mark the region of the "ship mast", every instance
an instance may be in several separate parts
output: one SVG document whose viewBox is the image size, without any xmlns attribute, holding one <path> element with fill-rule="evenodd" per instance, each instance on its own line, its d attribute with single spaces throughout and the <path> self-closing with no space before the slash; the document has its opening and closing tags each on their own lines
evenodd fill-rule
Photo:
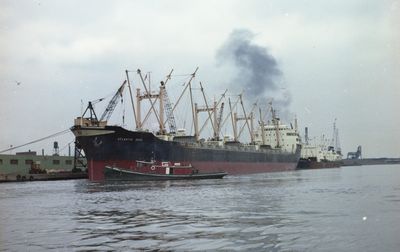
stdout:
<svg viewBox="0 0 400 252">
<path fill-rule="evenodd" d="M 129 77 L 128 70 L 125 70 L 126 75 L 128 83 L 128 87 L 130 95 L 130 98 L 132 106 L 134 117 L 136 128 L 137 130 L 138 126 L 138 122 L 135 110 L 134 102 L 133 101 L 133 97 L 132 93 L 130 80 Z"/>
<path fill-rule="evenodd" d="M 279 124 L 279 120 L 276 116 L 276 112 L 271 105 L 272 120 L 275 127 L 276 137 L 277 143 L 276 148 L 280 148 L 281 147 L 280 144 L 280 139 Z"/>
<path fill-rule="evenodd" d="M 265 145 L 265 128 L 264 121 L 262 117 L 261 107 L 260 109 L 259 107 L 260 120 L 261 128 L 262 140 L 262 144 Z"/>
<path fill-rule="evenodd" d="M 210 111 L 212 111 L 215 116 L 216 112 L 215 114 L 216 107 L 216 103 L 214 103 L 214 107 L 213 108 L 209 108 L 206 97 L 205 96 L 204 90 L 201 81 L 200 84 L 200 89 L 202 93 L 202 94 L 206 107 L 205 112 L 206 110 L 207 111 L 209 120 L 210 120 L 211 125 L 213 129 L 214 140 L 216 137 L 216 130 L 217 132 L 216 125 L 216 120 L 213 122 L 212 118 L 211 120 L 211 115 Z M 205 110 L 197 110 L 199 111 L 203 111 Z M 196 115 L 197 117 L 197 114 Z"/>
<path fill-rule="evenodd" d="M 222 124 L 220 126 L 221 129 L 225 124 L 226 122 L 229 118 L 229 117 L 233 118 L 231 114 L 231 113 L 229 113 L 228 113 L 225 118 L 222 122 Z M 237 99 L 233 106 L 234 107 L 230 106 L 230 109 L 232 113 L 232 110 L 233 109 L 235 109 L 239 100 Z M 233 121 L 232 124 L 233 126 Z"/>
<path fill-rule="evenodd" d="M 239 95 L 238 95 L 236 100 L 233 106 L 232 106 L 230 98 L 227 100 L 229 100 L 229 104 L 230 112 L 226 117 L 222 124 L 223 126 L 227 120 L 229 116 L 231 117 L 233 133 L 234 133 L 234 141 L 238 141 L 237 126 L 237 113 L 234 113 L 233 110 L 237 108 L 236 107 L 240 100 L 240 96 L 244 93 L 243 92 Z"/>
<path fill-rule="evenodd" d="M 175 132 L 176 128 L 171 107 L 165 86 L 168 81 L 171 77 L 173 70 L 173 68 L 170 73 L 166 76 L 166 80 L 160 82 L 159 94 L 151 94 L 150 71 L 143 79 L 141 75 L 142 83 L 148 78 L 149 85 L 148 90 L 144 95 L 140 95 L 140 89 L 137 89 L 137 114 L 138 128 L 141 128 L 148 119 L 153 109 L 149 109 L 143 121 L 141 119 L 141 107 L 140 102 L 144 99 L 150 99 L 155 98 L 152 104 L 154 105 L 159 99 L 159 105 L 160 109 L 159 116 L 160 120 L 159 121 L 159 129 L 160 127 L 159 133 L 164 135 L 166 131 L 165 128 L 165 123 L 168 121 L 172 132 Z M 168 119 L 164 120 L 165 106 L 167 109 L 167 118 Z M 139 76 L 141 74 L 138 72 Z M 146 87 L 145 84 L 142 85 Z M 156 115 L 157 117 L 157 113 L 155 111 Z"/>
<path fill-rule="evenodd" d="M 180 101 L 187 89 L 190 85 L 191 82 L 195 76 L 196 73 L 199 68 L 197 67 L 195 71 L 193 71 L 195 72 L 191 74 L 190 73 L 191 77 L 183 90 L 180 95 L 173 107 L 171 111 L 172 114 L 175 110 Z M 166 122 L 167 121 L 164 121 L 164 125 Z M 192 112 L 193 114 L 193 109 Z"/>
<path fill-rule="evenodd" d="M 332 142 L 331 146 L 333 146 L 336 153 L 341 154 L 341 152 L 339 140 L 339 135 L 338 128 L 336 126 L 336 119 L 337 121 L 336 117 L 333 124 L 333 133 Z"/>
<path fill-rule="evenodd" d="M 197 113 L 195 107 L 193 103 L 193 98 L 191 82 L 195 76 L 196 73 L 198 69 L 198 66 L 195 71 L 192 75 L 188 83 L 189 90 L 190 94 L 190 98 L 192 110 L 192 116 L 194 124 L 195 137 L 196 141 L 198 141 L 199 135 L 198 128 Z"/>
<path fill-rule="evenodd" d="M 243 131 L 245 126 L 247 126 L 250 135 L 251 141 L 251 143 L 254 143 L 254 139 L 253 124 L 252 119 L 253 121 L 253 112 L 254 110 L 257 106 L 257 100 L 253 105 L 253 107 L 250 113 L 250 116 L 247 116 L 243 103 L 242 96 L 242 94 L 239 95 L 239 100 L 242 107 L 242 109 L 244 116 L 242 117 L 237 117 L 237 115 L 235 121 L 244 120 L 245 120 L 245 124 L 242 126 L 237 137 L 240 137 Z M 249 125 L 249 120 L 251 121 L 251 125 Z"/>
<path fill-rule="evenodd" d="M 140 68 L 139 70 L 138 68 L 137 72 L 140 77 L 142 84 L 145 89 L 145 93 L 144 95 L 140 95 L 139 92 L 141 90 L 138 90 L 138 96 L 139 102 L 143 99 L 150 99 L 151 111 L 152 109 L 160 126 L 160 132 L 162 132 L 164 130 L 161 128 L 163 124 L 161 122 L 158 114 L 154 106 L 154 105 L 156 101 L 157 100 L 152 100 L 152 98 L 156 98 L 157 99 L 159 96 L 159 94 L 156 94 L 152 95 L 149 91 L 142 76 Z M 140 126 L 142 126 L 144 124 L 148 117 L 147 116 L 143 122 L 140 122 Z M 140 111 L 137 112 L 140 113 Z"/>
<path fill-rule="evenodd" d="M 159 90 L 159 108 L 160 124 L 159 129 L 160 127 L 160 134 L 163 135 L 166 133 L 164 122 L 164 100 L 163 98 L 165 94 L 165 90 L 162 85 L 162 81 Z"/>
<path fill-rule="evenodd" d="M 234 140 L 236 143 L 237 139 L 237 130 L 236 117 L 236 113 L 233 113 L 233 111 L 230 98 L 228 98 L 230 110 L 231 119 L 232 121 L 232 125 L 234 136 Z M 236 101 L 236 103 L 235 106 L 237 103 Z"/>
<path fill-rule="evenodd" d="M 141 101 L 144 99 L 148 99 L 154 104 L 157 100 L 159 98 L 159 94 L 154 94 L 146 93 L 142 94 L 141 95 L 140 90 L 138 87 L 137 92 L 137 111 L 138 125 L 138 129 L 141 129 L 144 124 L 145 124 L 151 113 L 152 109 L 150 108 L 147 113 L 146 116 L 142 122 L 141 118 Z M 155 110 L 156 118 L 158 119 L 159 125 L 161 125 L 160 122 L 157 112 Z M 155 99 L 153 102 L 152 99 L 155 98 Z"/>
<path fill-rule="evenodd" d="M 200 129 L 199 134 L 201 134 L 201 133 L 204 129 L 208 122 L 209 119 L 210 121 L 210 118 L 207 118 Z M 224 93 L 221 96 L 216 105 L 218 107 L 219 105 L 222 101 L 225 96 L 225 95 L 228 90 L 226 89 Z M 211 115 L 213 115 L 214 111 L 213 112 L 212 110 Z"/>
<path fill-rule="evenodd" d="M 141 103 L 140 92 L 140 88 L 137 88 L 136 100 L 137 104 L 136 108 L 137 110 L 137 129 L 141 130 L 142 129 L 141 116 Z"/>
</svg>

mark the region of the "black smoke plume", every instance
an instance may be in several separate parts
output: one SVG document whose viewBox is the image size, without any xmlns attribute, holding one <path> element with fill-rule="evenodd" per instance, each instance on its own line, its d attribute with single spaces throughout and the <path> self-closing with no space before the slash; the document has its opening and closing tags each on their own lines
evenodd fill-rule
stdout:
<svg viewBox="0 0 400 252">
<path fill-rule="evenodd" d="M 219 65 L 224 65 L 233 66 L 235 74 L 230 81 L 230 88 L 231 92 L 238 92 L 245 91 L 245 96 L 253 102 L 257 100 L 262 106 L 271 101 L 273 102 L 273 106 L 278 109 L 280 115 L 285 117 L 288 113 L 288 108 L 291 102 L 291 96 L 288 90 L 285 90 L 278 84 L 282 77 L 282 73 L 275 58 L 269 52 L 267 48 L 253 43 L 255 34 L 246 29 L 235 29 L 230 35 L 221 48 L 217 52 L 216 57 Z"/>
</svg>

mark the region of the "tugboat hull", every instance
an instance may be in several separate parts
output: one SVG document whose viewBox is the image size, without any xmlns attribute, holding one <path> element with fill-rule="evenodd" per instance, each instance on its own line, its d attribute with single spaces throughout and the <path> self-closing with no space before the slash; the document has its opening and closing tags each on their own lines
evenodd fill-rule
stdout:
<svg viewBox="0 0 400 252">
<path fill-rule="evenodd" d="M 206 179 L 221 179 L 228 174 L 225 172 L 208 173 L 180 175 L 163 174 L 149 173 L 144 173 L 132 171 L 127 170 L 119 168 L 106 166 L 105 169 L 105 180 L 114 181 L 147 181 L 156 180 L 154 181 L 163 180 L 183 180 Z"/>
</svg>

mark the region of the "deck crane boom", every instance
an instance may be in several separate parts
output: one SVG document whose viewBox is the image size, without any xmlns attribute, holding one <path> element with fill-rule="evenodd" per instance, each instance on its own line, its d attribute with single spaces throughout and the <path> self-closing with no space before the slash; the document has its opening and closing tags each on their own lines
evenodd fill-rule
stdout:
<svg viewBox="0 0 400 252">
<path fill-rule="evenodd" d="M 167 74 L 165 82 L 161 80 L 161 84 L 160 89 L 162 89 L 162 95 L 161 99 L 162 99 L 165 105 L 165 112 L 167 117 L 167 121 L 170 129 L 170 133 L 176 133 L 176 124 L 173 112 L 172 104 L 171 103 L 168 94 L 166 90 L 166 85 L 169 79 L 170 81 L 171 77 L 171 74 L 172 76 L 173 68 L 168 75 Z M 162 113 L 162 111 L 159 112 Z"/>
<path fill-rule="evenodd" d="M 108 105 L 100 118 L 99 122 L 100 121 L 108 121 L 116 106 L 118 102 L 118 98 L 121 97 L 122 100 L 122 93 L 127 82 L 127 80 L 125 80 L 119 88 L 113 97 L 110 101 Z"/>
<path fill-rule="evenodd" d="M 172 109 L 172 106 L 167 92 L 165 86 L 165 84 L 162 80 L 161 83 L 161 87 L 163 90 L 163 96 L 162 98 L 164 102 L 165 106 L 165 112 L 167 117 L 167 121 L 170 129 L 170 133 L 175 133 L 176 131 L 176 124 Z"/>
<path fill-rule="evenodd" d="M 221 130 L 222 122 L 223 112 L 224 106 L 224 102 L 222 102 L 220 108 L 219 113 L 216 124 L 216 130 L 217 128 L 216 133 L 219 135 L 215 136 L 218 138 Z"/>
</svg>

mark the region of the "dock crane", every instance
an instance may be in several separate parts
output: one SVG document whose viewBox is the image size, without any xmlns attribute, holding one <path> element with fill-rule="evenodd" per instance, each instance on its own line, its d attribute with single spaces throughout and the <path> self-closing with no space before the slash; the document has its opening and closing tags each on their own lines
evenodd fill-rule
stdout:
<svg viewBox="0 0 400 252">
<path fill-rule="evenodd" d="M 362 159 L 362 148 L 363 147 L 359 146 L 358 145 L 357 150 L 356 152 L 348 152 L 347 155 L 347 159 Z"/>
</svg>

